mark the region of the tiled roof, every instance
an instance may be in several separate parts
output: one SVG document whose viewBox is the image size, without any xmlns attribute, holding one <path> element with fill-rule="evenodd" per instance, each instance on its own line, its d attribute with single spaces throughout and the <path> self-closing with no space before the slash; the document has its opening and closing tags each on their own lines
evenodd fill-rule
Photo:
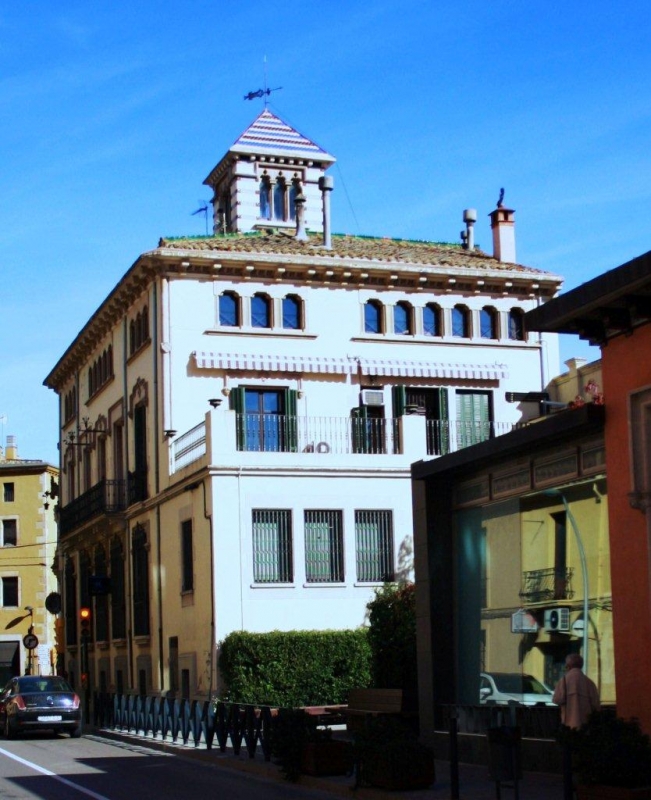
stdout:
<svg viewBox="0 0 651 800">
<path fill-rule="evenodd" d="M 193 251 L 206 251 L 315 256 L 339 258 L 362 259 L 379 262 L 388 262 L 486 270 L 533 273 L 552 277 L 551 273 L 520 265 L 504 263 L 480 250 L 466 250 L 460 245 L 375 237 L 340 235 L 332 235 L 332 249 L 323 248 L 323 235 L 311 234 L 306 242 L 297 240 L 294 235 L 286 232 L 261 232 L 242 234 L 227 234 L 223 236 L 208 237 L 162 238 L 159 243 L 159 248 Z"/>
<path fill-rule="evenodd" d="M 251 153 L 281 153 L 285 152 L 304 157 L 334 160 L 327 152 L 266 109 L 265 109 L 234 143 L 230 150 Z"/>
</svg>

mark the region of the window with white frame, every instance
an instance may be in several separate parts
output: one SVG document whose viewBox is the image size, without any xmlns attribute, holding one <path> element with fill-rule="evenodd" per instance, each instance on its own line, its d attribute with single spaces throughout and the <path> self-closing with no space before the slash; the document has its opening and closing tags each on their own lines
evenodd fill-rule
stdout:
<svg viewBox="0 0 651 800">
<path fill-rule="evenodd" d="M 480 334 L 481 338 L 490 339 L 498 339 L 497 322 L 497 314 L 496 309 L 489 307 L 485 307 L 480 310 Z"/>
<path fill-rule="evenodd" d="M 364 307 L 364 329 L 366 333 L 384 333 L 384 311 L 382 303 L 377 300 L 368 300 Z"/>
<path fill-rule="evenodd" d="M 413 318 L 413 308 L 408 302 L 400 301 L 394 306 L 394 333 L 400 335 L 413 335 L 414 331 Z"/>
<path fill-rule="evenodd" d="M 19 607 L 19 578 L 16 576 L 0 577 L 1 603 L 3 607 Z"/>
<path fill-rule="evenodd" d="M 306 510 L 304 518 L 306 582 L 313 583 L 343 582 L 344 576 L 343 535 L 342 512 L 338 510 Z"/>
<path fill-rule="evenodd" d="M 287 509 L 257 509 L 252 511 L 252 530 L 253 572 L 254 582 L 264 584 L 289 583 L 293 582 L 292 519 L 292 511 Z"/>
<path fill-rule="evenodd" d="M 268 295 L 261 293 L 257 293 L 251 299 L 251 321 L 252 327 L 261 328 L 272 328 L 272 312 L 271 301 Z"/>
<path fill-rule="evenodd" d="M 1 521 L 1 529 L 0 531 L 2 538 L 0 545 L 4 547 L 9 546 L 17 546 L 17 519 L 13 518 L 6 518 Z"/>
<path fill-rule="evenodd" d="M 424 306 L 422 313 L 423 329 L 423 335 L 437 337 L 442 336 L 443 332 L 442 323 L 442 315 L 440 305 L 433 303 L 429 303 Z"/>
<path fill-rule="evenodd" d="M 287 295 L 282 301 L 282 326 L 284 329 L 299 330 L 303 328 L 302 309 L 302 302 L 301 298 L 295 295 Z"/>
<path fill-rule="evenodd" d="M 394 580 L 394 557 L 393 512 L 389 510 L 355 510 L 355 537 L 357 582 L 386 582 Z"/>
<path fill-rule="evenodd" d="M 470 337 L 470 316 L 469 309 L 463 305 L 455 305 L 451 312 L 452 322 L 452 336 L 466 338 Z"/>
<path fill-rule="evenodd" d="M 241 325 L 240 300 L 236 292 L 230 291 L 225 291 L 219 298 L 219 325 L 226 327 L 238 327 Z"/>
</svg>

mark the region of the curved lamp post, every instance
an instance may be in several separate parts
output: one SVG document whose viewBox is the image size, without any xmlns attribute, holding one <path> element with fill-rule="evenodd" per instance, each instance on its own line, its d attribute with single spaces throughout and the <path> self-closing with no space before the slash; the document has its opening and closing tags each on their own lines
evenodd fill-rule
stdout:
<svg viewBox="0 0 651 800">
<path fill-rule="evenodd" d="M 576 540 L 581 564 L 583 583 L 584 596 L 583 601 L 583 650 L 584 670 L 587 675 L 588 669 L 588 609 L 589 585 L 586 556 L 582 539 L 577 523 L 570 509 L 566 498 L 563 492 L 558 489 L 548 489 L 543 492 L 544 495 L 551 497 L 558 497 L 562 503 L 573 530 Z"/>
</svg>

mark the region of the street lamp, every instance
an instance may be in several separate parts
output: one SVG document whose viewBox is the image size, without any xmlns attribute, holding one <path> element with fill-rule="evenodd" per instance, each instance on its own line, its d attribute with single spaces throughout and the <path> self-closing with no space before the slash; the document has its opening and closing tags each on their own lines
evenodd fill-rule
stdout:
<svg viewBox="0 0 651 800">
<path fill-rule="evenodd" d="M 588 610 L 589 588 L 587 565 L 585 551 L 581 535 L 576 521 L 570 509 L 566 498 L 563 492 L 558 489 L 548 489 L 543 492 L 544 495 L 551 497 L 558 497 L 562 503 L 573 530 L 576 540 L 581 564 L 584 594 L 583 601 L 583 652 L 584 670 L 587 675 L 588 669 Z"/>
</svg>

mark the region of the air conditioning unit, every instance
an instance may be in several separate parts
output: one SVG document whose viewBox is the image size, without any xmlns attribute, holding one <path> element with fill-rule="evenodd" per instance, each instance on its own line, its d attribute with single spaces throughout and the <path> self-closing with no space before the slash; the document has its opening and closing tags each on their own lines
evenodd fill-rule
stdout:
<svg viewBox="0 0 651 800">
<path fill-rule="evenodd" d="M 366 389 L 361 391 L 361 404 L 368 406 L 384 406 L 384 392 L 381 390 Z"/>
<path fill-rule="evenodd" d="M 559 607 L 545 610 L 544 615 L 544 630 L 550 632 L 570 632 L 570 609 L 567 607 Z"/>
</svg>

